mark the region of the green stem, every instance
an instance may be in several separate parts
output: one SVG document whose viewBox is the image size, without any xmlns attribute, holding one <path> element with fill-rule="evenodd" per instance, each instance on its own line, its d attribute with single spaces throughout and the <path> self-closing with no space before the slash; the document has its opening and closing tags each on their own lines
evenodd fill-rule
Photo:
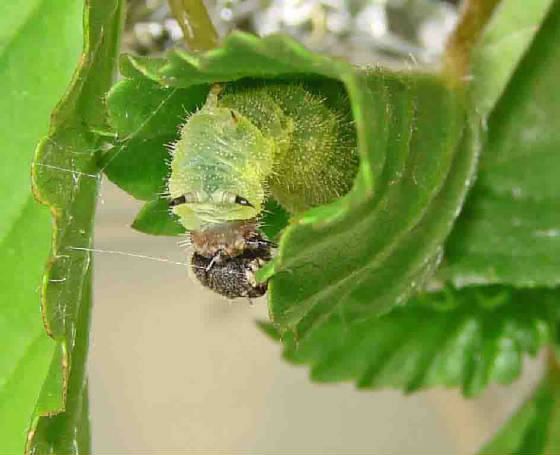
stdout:
<svg viewBox="0 0 560 455">
<path fill-rule="evenodd" d="M 219 45 L 219 37 L 212 23 L 202 0 L 168 0 L 171 11 L 182 29 L 185 40 L 190 50 L 194 52 L 204 51 L 215 48 Z"/>
</svg>

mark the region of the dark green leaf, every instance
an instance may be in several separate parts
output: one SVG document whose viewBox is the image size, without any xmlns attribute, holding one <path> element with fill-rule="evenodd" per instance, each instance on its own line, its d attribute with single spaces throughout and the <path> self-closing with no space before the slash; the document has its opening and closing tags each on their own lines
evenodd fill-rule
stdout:
<svg viewBox="0 0 560 455">
<path fill-rule="evenodd" d="M 165 194 L 168 173 L 169 145 L 178 139 L 179 126 L 184 123 L 186 115 L 202 105 L 209 89 L 200 86 L 189 89 L 166 88 L 150 81 L 129 79 L 118 83 L 111 91 L 108 98 L 109 119 L 117 135 L 116 147 L 105 153 L 102 160 L 102 167 L 108 178 L 137 199 L 146 200 L 154 199 Z"/>
<path fill-rule="evenodd" d="M 410 392 L 418 389 L 442 385 L 449 387 L 460 386 L 466 396 L 477 395 L 491 382 L 506 384 L 516 379 L 521 371 L 523 353 L 536 354 L 541 346 L 550 340 L 552 335 L 549 318 L 551 308 L 559 303 L 560 295 L 553 291 L 518 291 L 497 286 L 442 292 L 411 300 L 405 307 L 395 309 L 387 315 L 352 324 L 336 315 L 300 342 L 290 334 L 284 335 L 285 357 L 291 362 L 308 365 L 311 369 L 311 380 L 322 382 L 355 381 L 360 388 L 375 388 L 392 387 Z"/>
<path fill-rule="evenodd" d="M 123 189 L 136 198 L 142 200 L 148 200 L 163 195 L 166 191 L 166 181 L 169 173 L 167 163 L 169 159 L 169 153 L 165 145 L 172 143 L 175 138 L 171 136 L 159 136 L 147 139 L 134 139 L 118 145 L 105 155 L 104 171 L 110 180 L 116 183 Z"/>
<path fill-rule="evenodd" d="M 161 86 L 152 90 L 193 90 L 204 85 L 207 89 L 211 83 L 251 78 L 304 80 L 330 99 L 333 78 L 344 83 L 352 104 L 361 162 L 353 190 L 345 197 L 331 205 L 319 207 L 292 219 L 281 237 L 278 255 L 266 271 L 272 277 L 269 295 L 271 316 L 280 327 L 303 333 L 325 321 L 331 313 L 343 314 L 346 319 L 358 319 L 381 313 L 402 301 L 429 276 L 438 262 L 442 244 L 460 207 L 473 171 L 478 144 L 477 124 L 466 119 L 462 94 L 447 88 L 448 81 L 436 75 L 401 75 L 383 71 L 361 72 L 340 61 L 312 54 L 290 39 L 276 36 L 262 39 L 243 34 L 232 34 L 222 47 L 199 56 L 175 51 L 167 59 L 125 58 L 120 66 L 127 79 L 115 87 L 108 101 L 114 125 L 118 130 L 126 115 L 142 119 L 157 115 L 167 119 L 169 134 L 176 134 L 178 124 L 171 114 L 163 114 L 167 102 L 164 96 L 159 103 L 148 96 L 149 105 L 135 106 L 136 101 L 126 102 L 118 94 L 132 87 L 153 83 Z M 145 169 L 164 165 L 156 152 L 137 153 Z M 111 174 L 114 181 L 134 194 L 125 171 Z M 150 183 L 152 176 L 139 171 L 128 173 Z M 141 128 L 141 122 L 125 126 L 126 134 Z M 126 137 L 120 142 L 123 147 L 128 143 Z M 148 156 L 154 163 L 144 163 Z"/>
<path fill-rule="evenodd" d="M 47 380 L 38 399 L 26 450 L 31 453 L 85 453 L 89 452 L 85 365 L 89 333 L 91 262 L 92 225 L 99 179 L 98 154 L 104 143 L 95 132 L 107 130 L 105 110 L 101 100 L 113 81 L 123 8 L 118 0 L 111 1 L 91 0 L 85 10 L 85 49 L 76 74 L 68 91 L 53 114 L 49 135 L 39 143 L 33 165 L 33 180 L 36 196 L 54 212 L 54 235 L 49 263 L 46 272 L 43 293 L 43 317 L 49 333 L 61 346 L 52 362 Z M 53 393 L 58 396 L 58 409 L 52 409 Z"/>
<path fill-rule="evenodd" d="M 481 158 L 478 179 L 446 248 L 447 263 L 443 273 L 459 286 L 474 283 L 507 283 L 519 286 L 552 286 L 560 284 L 560 181 L 557 177 L 560 173 L 560 95 L 557 84 L 560 79 L 560 2 L 556 1 L 547 18 L 488 121 L 487 142 Z"/>
<path fill-rule="evenodd" d="M 48 132 L 49 115 L 70 80 L 79 56 L 82 40 L 81 22 L 83 5 L 79 2 L 64 0 L 24 0 L 16 2 L 0 2 L 0 85 L 2 89 L 0 100 L 0 138 L 2 146 L 0 150 L 0 198 L 2 205 L 0 226 L 0 453 L 23 453 L 32 416 L 40 391 L 52 386 L 51 400 L 43 402 L 46 410 L 55 411 L 62 403 L 60 344 L 47 336 L 40 314 L 40 292 L 42 276 L 51 240 L 51 223 L 49 210 L 34 201 L 29 177 L 34 148 L 38 140 Z M 50 364 L 58 359 L 59 376 L 45 381 Z"/>
<path fill-rule="evenodd" d="M 166 235 L 173 236 L 180 235 L 185 233 L 185 229 L 179 222 L 175 215 L 170 212 L 169 207 L 169 201 L 164 199 L 158 199 L 145 203 L 132 225 L 133 228 L 141 232 L 154 235 Z"/>
<path fill-rule="evenodd" d="M 273 240 L 277 239 L 281 232 L 287 225 L 289 222 L 290 216 L 288 212 L 284 209 L 273 199 L 269 198 L 266 202 L 264 213 L 260 221 L 261 225 L 261 230 L 266 234 L 269 239 Z"/>
<path fill-rule="evenodd" d="M 378 101 L 366 138 L 369 154 L 367 161 L 362 158 L 361 173 L 371 173 L 358 182 L 347 197 L 330 206 L 317 208 L 293 220 L 282 236 L 278 258 L 274 262 L 275 274 L 269 288 L 271 319 L 282 327 L 295 330 L 300 337 L 335 312 L 348 321 L 361 319 L 384 312 L 407 299 L 412 292 L 420 287 L 438 264 L 443 240 L 449 231 L 466 191 L 478 145 L 476 127 L 468 123 L 454 94 L 445 90 L 437 79 L 415 76 L 405 79 L 376 74 L 368 76 L 362 103 Z M 366 180 L 374 175 L 371 168 L 364 169 L 364 162 L 376 162 L 375 156 L 379 149 L 385 154 L 383 171 L 376 180 L 375 192 L 368 195 Z"/>
</svg>

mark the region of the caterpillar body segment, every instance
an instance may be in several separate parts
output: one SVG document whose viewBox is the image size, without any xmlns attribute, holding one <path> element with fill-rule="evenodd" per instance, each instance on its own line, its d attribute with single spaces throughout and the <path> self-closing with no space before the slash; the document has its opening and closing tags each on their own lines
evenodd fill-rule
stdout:
<svg viewBox="0 0 560 455">
<path fill-rule="evenodd" d="M 346 114 L 326 104 L 324 99 L 298 84 L 272 84 L 253 88 L 238 88 L 234 86 L 222 96 L 218 102 L 238 111 L 259 128 L 264 135 L 274 140 L 274 162 L 272 172 L 267 178 L 265 183 L 272 197 L 291 213 L 298 213 L 315 206 L 324 204 L 335 200 L 350 189 L 359 164 L 355 140 L 354 128 Z"/>
<path fill-rule="evenodd" d="M 172 199 L 186 195 L 191 197 L 191 203 L 177 205 L 173 209 L 187 230 L 198 230 L 206 225 L 253 218 L 257 216 L 265 199 L 263 183 L 272 170 L 273 164 L 274 143 L 271 138 L 266 137 L 248 119 L 228 108 L 219 107 L 210 99 L 216 95 L 211 92 L 208 102 L 201 110 L 189 117 L 182 129 L 180 140 L 174 145 L 168 189 Z M 235 202 L 238 197 L 250 203 L 243 205 Z"/>
</svg>

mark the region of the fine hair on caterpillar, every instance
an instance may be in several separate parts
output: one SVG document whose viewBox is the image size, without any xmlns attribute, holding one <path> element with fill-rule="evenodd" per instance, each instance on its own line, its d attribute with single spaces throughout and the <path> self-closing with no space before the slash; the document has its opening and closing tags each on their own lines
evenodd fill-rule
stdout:
<svg viewBox="0 0 560 455">
<path fill-rule="evenodd" d="M 349 191 L 358 168 L 356 137 L 350 114 L 349 104 L 341 84 L 326 97 L 320 90 L 320 83 L 267 83 L 255 81 L 226 84 L 214 84 L 203 107 L 189 116 L 181 127 L 179 140 L 171 147 L 172 155 L 168 184 L 169 206 L 190 236 L 194 252 L 191 261 L 194 274 L 203 285 L 228 298 L 261 296 L 266 292 L 267 285 L 256 281 L 256 271 L 271 259 L 274 246 L 258 228 L 266 199 L 273 198 L 292 215 L 332 201 Z"/>
</svg>

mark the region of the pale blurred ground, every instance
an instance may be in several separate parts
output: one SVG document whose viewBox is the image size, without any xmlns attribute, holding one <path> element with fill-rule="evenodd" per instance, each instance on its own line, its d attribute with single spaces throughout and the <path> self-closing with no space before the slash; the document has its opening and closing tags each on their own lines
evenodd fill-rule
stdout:
<svg viewBox="0 0 560 455">
<path fill-rule="evenodd" d="M 316 385 L 308 381 L 306 368 L 290 366 L 282 360 L 280 347 L 261 333 L 255 326 L 255 320 L 266 318 L 266 304 L 262 299 L 251 306 L 243 302 L 228 303 L 192 284 L 183 266 L 100 252 L 95 259 L 95 299 L 89 368 L 93 449 L 95 455 L 136 453 L 149 454 L 187 453 L 270 454 L 288 453 L 309 454 L 405 454 L 413 453 L 470 454 L 484 442 L 522 400 L 539 377 L 540 361 L 527 362 L 522 379 L 509 388 L 493 387 L 477 400 L 464 401 L 458 392 L 438 389 L 407 396 L 395 391 L 367 392 L 355 390 L 352 385 Z M 140 205 L 109 183 L 105 182 L 99 207 L 96 229 L 96 248 L 185 261 L 185 254 L 177 245 L 177 239 L 152 237 L 135 232 L 127 226 Z"/>
</svg>

